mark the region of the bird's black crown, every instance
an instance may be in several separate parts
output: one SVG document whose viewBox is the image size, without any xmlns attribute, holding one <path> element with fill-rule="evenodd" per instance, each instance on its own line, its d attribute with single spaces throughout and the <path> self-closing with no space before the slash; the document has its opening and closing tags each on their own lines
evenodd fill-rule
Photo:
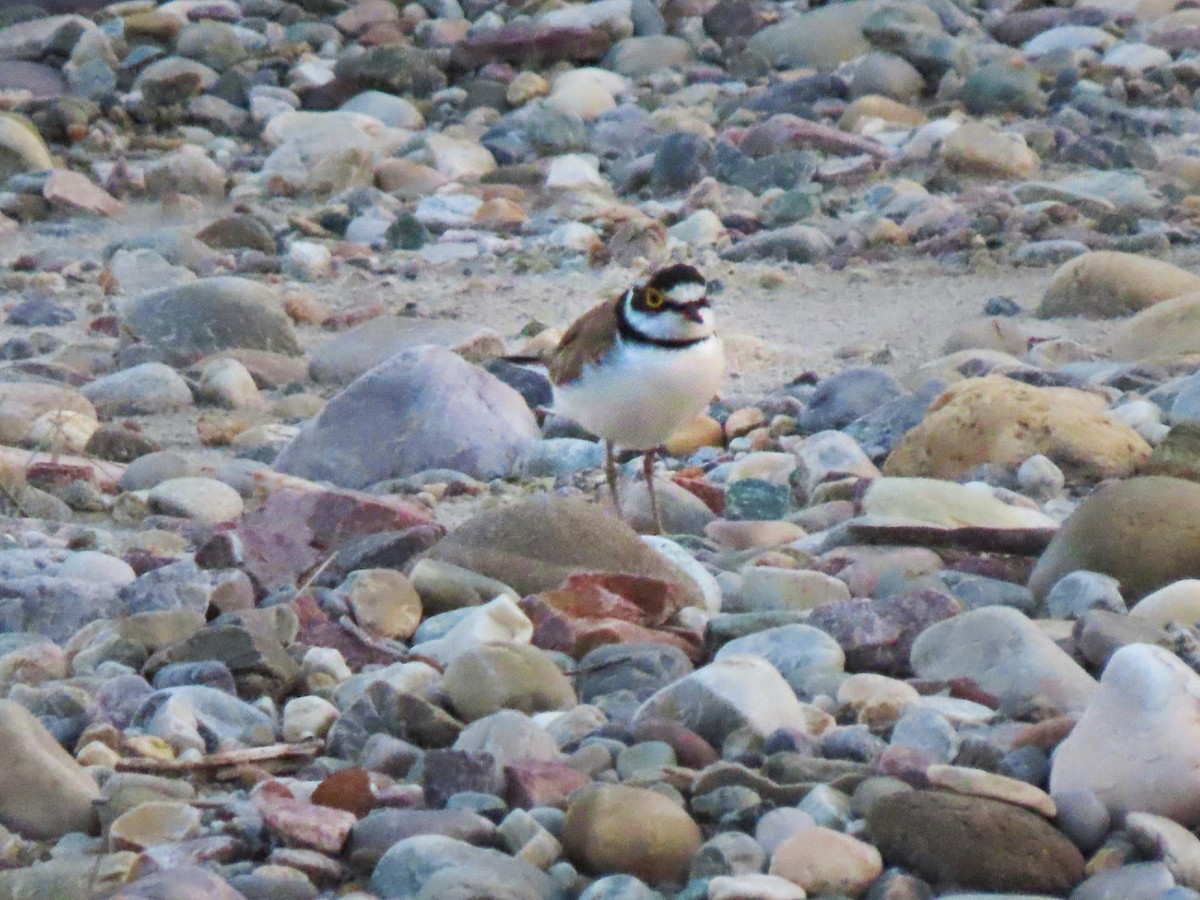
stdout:
<svg viewBox="0 0 1200 900">
<path fill-rule="evenodd" d="M 704 278 L 697 269 L 690 265 L 679 263 L 660 269 L 654 273 L 646 285 L 647 289 L 654 289 L 668 295 L 673 289 L 682 284 L 697 284 L 703 286 L 707 283 Z"/>
</svg>

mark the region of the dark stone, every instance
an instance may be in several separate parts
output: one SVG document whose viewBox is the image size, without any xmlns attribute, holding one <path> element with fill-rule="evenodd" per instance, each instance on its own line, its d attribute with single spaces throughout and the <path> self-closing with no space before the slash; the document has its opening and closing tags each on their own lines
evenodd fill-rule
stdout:
<svg viewBox="0 0 1200 900">
<path fill-rule="evenodd" d="M 18 303 L 9 310 L 7 320 L 9 324 L 28 327 L 51 327 L 64 324 L 75 320 L 76 314 L 67 307 L 55 303 L 47 298 L 34 296 L 26 299 Z"/>
<path fill-rule="evenodd" d="M 1067 838 L 1037 814 L 1016 806 L 985 798 L 920 790 L 881 797 L 869 808 L 866 819 L 868 832 L 888 864 L 902 866 L 937 886 L 951 886 L 981 891 L 1065 895 L 1083 878 L 1084 859 L 1077 848 Z"/>
<path fill-rule="evenodd" d="M 594 62 L 600 60 L 610 49 L 611 39 L 602 28 L 563 28 L 525 23 L 515 23 L 491 30 L 475 32 L 456 44 L 451 52 L 451 65 L 461 69 L 473 69 L 492 62 L 504 62 L 517 63 L 524 67 L 539 68 L 558 62 Z"/>
<path fill-rule="evenodd" d="M 530 408 L 536 411 L 539 407 L 548 408 L 553 403 L 553 394 L 550 381 L 542 372 L 504 359 L 496 359 L 488 362 L 484 366 L 491 374 L 521 394 Z"/>
<path fill-rule="evenodd" d="M 906 392 L 892 375 L 878 369 L 853 366 L 821 380 L 800 418 L 799 425 L 803 433 L 813 433 L 829 429 L 840 429 L 882 407 L 891 407 Z"/>
<path fill-rule="evenodd" d="M 667 135 L 655 155 L 650 174 L 650 183 L 653 190 L 661 194 L 677 192 L 686 189 L 700 180 L 712 170 L 716 161 L 716 156 L 712 143 L 695 133 L 679 131 Z"/>
<path fill-rule="evenodd" d="M 410 561 L 433 546 L 445 533 L 438 525 L 418 525 L 401 530 L 384 532 L 364 536 L 351 541 L 340 548 L 329 566 L 313 584 L 331 588 L 339 584 L 353 571 L 376 568 L 404 569 Z"/>
<path fill-rule="evenodd" d="M 581 702 L 590 703 L 596 698 L 620 690 L 629 690 L 642 701 L 661 688 L 691 673 L 694 667 L 681 649 L 667 644 L 645 643 L 641 644 L 615 644 L 598 647 L 583 656 L 575 670 L 575 686 Z"/>
<path fill-rule="evenodd" d="M 736 481 L 728 486 L 725 493 L 725 518 L 731 520 L 773 520 L 782 519 L 787 512 L 790 498 L 790 488 L 784 485 L 777 485 L 764 480 L 749 478 Z"/>
<path fill-rule="evenodd" d="M 342 57 L 335 67 L 335 73 L 339 79 L 355 84 L 358 90 L 378 90 L 398 95 L 424 98 L 446 87 L 447 79 L 440 67 L 435 53 L 408 45 L 391 44 L 368 48 L 360 55 Z"/>
<path fill-rule="evenodd" d="M 428 804 L 434 808 L 444 807 L 448 797 L 463 791 L 473 791 L 501 795 L 504 789 L 504 781 L 495 759 L 490 753 L 442 749 L 428 751 L 423 758 L 423 786 Z"/>
</svg>

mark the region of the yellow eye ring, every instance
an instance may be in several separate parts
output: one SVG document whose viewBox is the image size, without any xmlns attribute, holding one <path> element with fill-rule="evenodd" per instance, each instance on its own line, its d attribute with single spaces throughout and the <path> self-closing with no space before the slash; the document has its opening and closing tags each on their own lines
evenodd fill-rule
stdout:
<svg viewBox="0 0 1200 900">
<path fill-rule="evenodd" d="M 665 297 L 663 293 L 657 289 L 650 288 L 645 291 L 645 304 L 648 309 L 657 309 L 663 306 L 665 302 Z"/>
</svg>

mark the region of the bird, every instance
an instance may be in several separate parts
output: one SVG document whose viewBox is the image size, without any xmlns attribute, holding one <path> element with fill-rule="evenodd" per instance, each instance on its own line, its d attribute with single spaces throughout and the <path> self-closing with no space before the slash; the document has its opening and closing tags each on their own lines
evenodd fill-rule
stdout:
<svg viewBox="0 0 1200 900">
<path fill-rule="evenodd" d="M 720 387 L 725 369 L 723 345 L 716 333 L 705 278 L 692 265 L 677 263 L 654 271 L 649 278 L 585 312 L 566 330 L 546 364 L 553 391 L 553 411 L 574 421 L 604 441 L 606 477 L 616 514 L 623 519 L 617 476 L 615 448 L 644 452 L 643 468 L 655 531 L 663 533 L 652 473 L 656 451 L 684 423 L 704 410 Z"/>
</svg>

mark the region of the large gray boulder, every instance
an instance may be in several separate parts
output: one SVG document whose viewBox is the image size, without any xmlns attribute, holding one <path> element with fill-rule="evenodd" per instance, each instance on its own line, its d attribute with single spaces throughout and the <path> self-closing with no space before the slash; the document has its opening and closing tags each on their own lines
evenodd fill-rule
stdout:
<svg viewBox="0 0 1200 900">
<path fill-rule="evenodd" d="M 359 377 L 328 403 L 319 415 L 309 422 L 274 462 L 278 471 L 358 489 L 376 482 L 435 468 L 450 468 L 483 479 L 507 475 L 521 450 L 540 436 L 534 416 L 520 395 L 483 369 L 469 363 L 451 351 L 435 346 L 421 346 L 399 353 Z"/>
</svg>

